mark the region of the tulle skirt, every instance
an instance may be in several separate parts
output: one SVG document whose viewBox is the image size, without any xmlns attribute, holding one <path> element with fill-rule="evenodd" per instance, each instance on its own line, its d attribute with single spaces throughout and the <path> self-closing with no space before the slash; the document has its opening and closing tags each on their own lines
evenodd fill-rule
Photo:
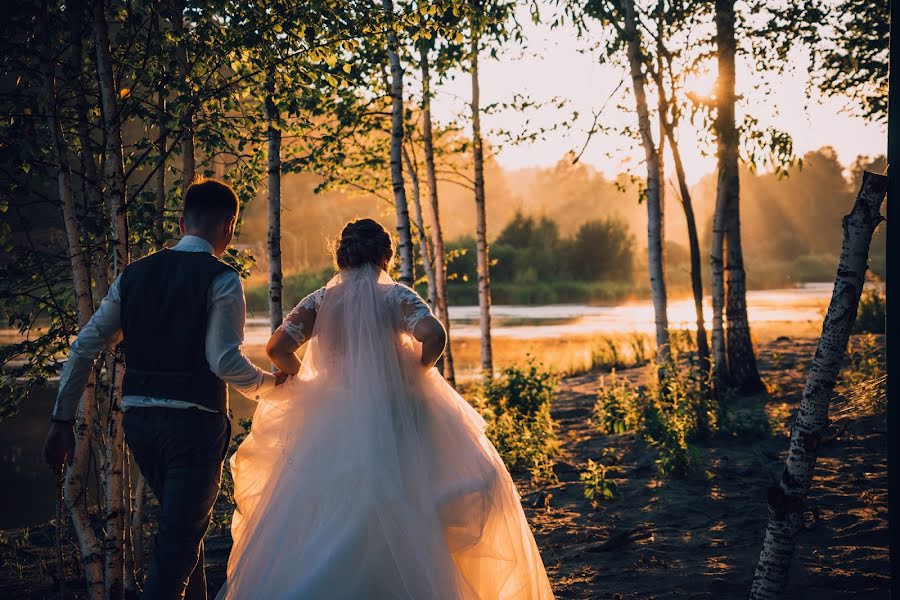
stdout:
<svg viewBox="0 0 900 600">
<path fill-rule="evenodd" d="M 397 381 L 384 381 L 384 374 L 344 373 L 340 369 L 364 367 L 336 362 L 291 379 L 257 407 L 251 432 L 231 460 L 237 506 L 232 527 L 234 544 L 228 565 L 228 580 L 218 598 L 377 599 L 552 599 L 550 585 L 515 487 L 501 459 L 484 434 L 485 421 L 445 381 L 435 369 L 426 370 L 415 364 L 418 348 L 407 347 Z"/>
</svg>

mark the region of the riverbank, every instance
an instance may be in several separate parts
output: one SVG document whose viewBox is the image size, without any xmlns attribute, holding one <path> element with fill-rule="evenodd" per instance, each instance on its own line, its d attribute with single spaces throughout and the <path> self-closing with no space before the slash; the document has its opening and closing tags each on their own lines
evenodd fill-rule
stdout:
<svg viewBox="0 0 900 600">
<path fill-rule="evenodd" d="M 758 345 L 760 367 L 771 394 L 732 399 L 728 408 L 749 421 L 764 424 L 755 437 L 715 438 L 699 448 L 705 465 L 704 474 L 685 480 L 660 480 L 656 472 L 654 452 L 632 434 L 602 435 L 590 424 L 591 409 L 606 374 L 602 369 L 563 378 L 551 410 L 562 449 L 555 467 L 558 483 L 536 486 L 524 475 L 515 478 L 557 597 L 632 600 L 658 598 L 737 598 L 746 596 L 767 519 L 765 490 L 782 466 L 787 444 L 787 421 L 798 404 L 808 367 L 815 350 L 815 338 L 781 338 Z M 832 407 L 833 423 L 817 464 L 807 529 L 801 534 L 787 596 L 795 600 L 888 599 L 888 574 L 885 431 L 884 411 L 855 397 L 838 396 Z M 28 530 L 6 530 L 0 539 L 0 597 L 53 597 L 56 587 L 52 527 L 47 525 Z M 227 529 L 230 507 L 221 498 L 206 543 L 210 593 L 214 594 L 223 581 L 231 539 Z M 589 458 L 610 465 L 610 477 L 617 483 L 619 499 L 603 503 L 596 511 L 584 497 L 580 476 Z M 69 534 L 65 549 L 69 593 L 76 592 L 80 576 Z M 853 347 L 867 347 L 870 360 L 883 360 L 883 335 L 867 346 L 855 335 Z M 649 374 L 646 366 L 620 370 L 619 376 L 640 384 Z"/>
</svg>

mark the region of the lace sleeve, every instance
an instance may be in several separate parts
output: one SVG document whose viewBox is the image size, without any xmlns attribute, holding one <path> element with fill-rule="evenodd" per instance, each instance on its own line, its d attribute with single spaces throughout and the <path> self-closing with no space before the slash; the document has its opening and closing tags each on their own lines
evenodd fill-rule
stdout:
<svg viewBox="0 0 900 600">
<path fill-rule="evenodd" d="M 323 287 L 308 295 L 299 302 L 290 312 L 286 317 L 279 328 L 286 333 L 300 345 L 306 342 L 311 336 L 315 320 L 315 316 L 325 296 L 326 288 Z"/>
<path fill-rule="evenodd" d="M 426 317 L 433 316 L 431 309 L 427 303 L 412 289 L 402 284 L 395 284 L 390 293 L 393 301 L 398 309 L 402 326 L 405 331 L 412 334 L 420 320 Z"/>
</svg>

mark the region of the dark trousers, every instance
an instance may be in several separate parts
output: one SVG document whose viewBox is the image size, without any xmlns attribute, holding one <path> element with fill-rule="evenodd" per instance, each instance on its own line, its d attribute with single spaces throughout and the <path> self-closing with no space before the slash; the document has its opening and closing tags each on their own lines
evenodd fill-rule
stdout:
<svg viewBox="0 0 900 600">
<path fill-rule="evenodd" d="M 207 530 L 221 481 L 223 462 L 230 439 L 230 422 L 225 415 L 193 409 L 178 409 L 157 407 L 127 409 L 124 414 L 124 428 L 126 441 L 136 462 L 160 505 L 159 523 L 151 563 L 142 598 L 146 600 L 205 600 L 207 596 L 203 549 L 203 538 Z"/>
</svg>

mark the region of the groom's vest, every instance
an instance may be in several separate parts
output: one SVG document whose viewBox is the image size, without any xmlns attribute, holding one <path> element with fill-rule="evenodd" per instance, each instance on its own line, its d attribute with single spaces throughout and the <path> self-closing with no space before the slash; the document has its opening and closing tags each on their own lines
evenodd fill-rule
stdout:
<svg viewBox="0 0 900 600">
<path fill-rule="evenodd" d="M 209 289 L 214 277 L 234 269 L 207 252 L 162 250 L 129 265 L 122 273 L 120 283 L 122 325 L 126 363 L 123 390 L 124 396 L 141 396 L 186 401 L 225 413 L 227 409 L 227 385 L 210 370 L 205 353 Z"/>
</svg>

